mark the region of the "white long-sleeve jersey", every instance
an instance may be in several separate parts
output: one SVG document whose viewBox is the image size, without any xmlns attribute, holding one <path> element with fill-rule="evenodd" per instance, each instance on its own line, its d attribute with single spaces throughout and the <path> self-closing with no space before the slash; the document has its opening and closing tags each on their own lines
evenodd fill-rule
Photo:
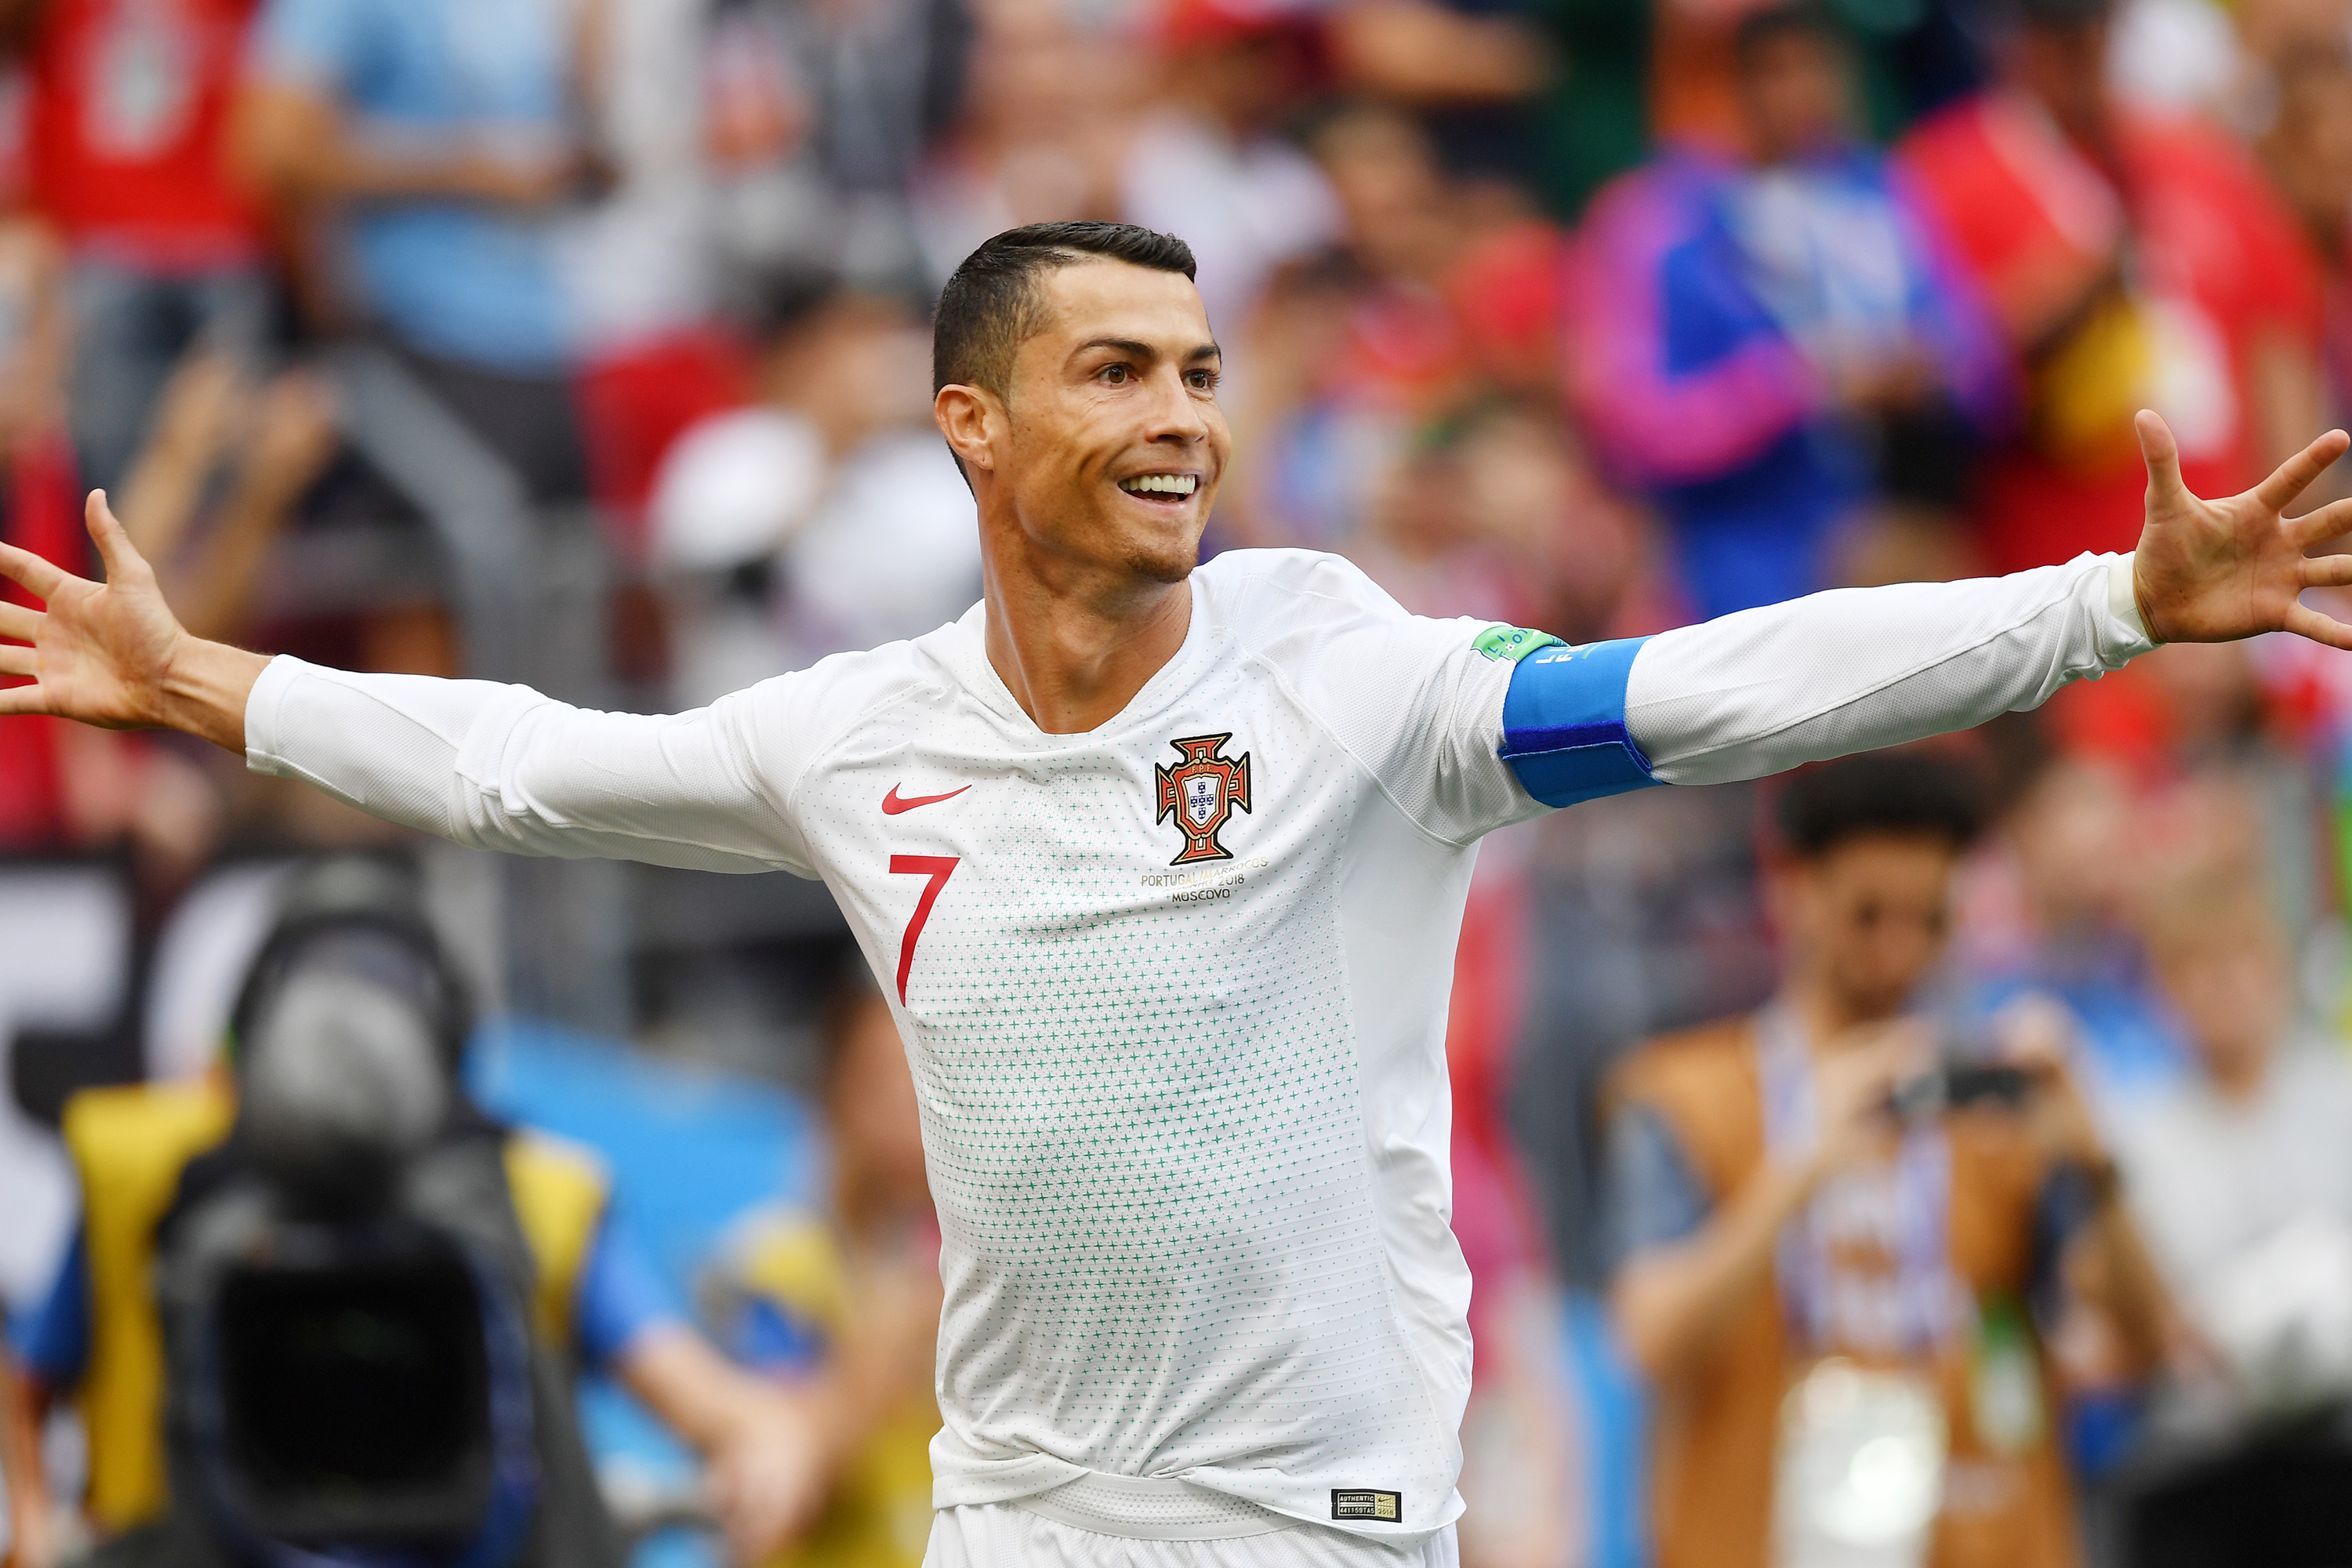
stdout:
<svg viewBox="0 0 2352 1568">
<path fill-rule="evenodd" d="M 2131 603 L 2129 558 L 2094 557 L 1998 580 L 1828 593 L 1634 642 L 1573 650 L 1507 627 L 1412 617 L 1352 565 L 1328 555 L 1278 551 L 1227 552 L 1196 571 L 1186 640 L 1117 718 L 1085 734 L 1042 733 L 985 658 L 982 607 L 922 638 L 827 660 L 673 718 L 584 712 L 518 687 L 334 672 L 283 658 L 268 667 L 247 712 L 250 766 L 310 781 L 366 811 L 478 847 L 823 879 L 893 1005 L 911 1058 L 944 1242 L 934 1473 L 938 1506 L 1013 1501 L 1100 1531 L 1199 1540 L 1311 1523 L 1409 1545 L 1457 1517 L 1458 1427 L 1470 1385 L 1469 1277 L 1450 1229 L 1449 1095 L 1443 1047 L 1455 937 L 1479 837 L 1555 805 L 1643 784 L 1724 782 L 1976 723 L 2119 666 L 2150 646 Z"/>
</svg>

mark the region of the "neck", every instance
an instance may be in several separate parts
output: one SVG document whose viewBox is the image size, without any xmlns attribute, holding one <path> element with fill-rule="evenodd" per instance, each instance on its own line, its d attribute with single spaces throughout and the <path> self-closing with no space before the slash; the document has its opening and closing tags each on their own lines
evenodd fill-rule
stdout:
<svg viewBox="0 0 2352 1568">
<path fill-rule="evenodd" d="M 985 647 L 991 664 L 1016 701 L 1043 731 L 1055 734 L 1083 733 L 1117 717 L 1142 687 L 1180 650 L 1190 626 L 1192 604 L 1190 579 L 1168 583 L 1075 563 L 1041 561 L 1026 551 L 1008 562 L 1003 552 L 991 552 L 985 574 Z"/>
<path fill-rule="evenodd" d="M 1861 1026 L 1884 1021 L 1888 1015 L 1859 1005 L 1817 977 L 1801 972 L 1792 973 L 1781 991 L 1782 1000 L 1799 1022 L 1811 1048 L 1818 1049 Z"/>
</svg>

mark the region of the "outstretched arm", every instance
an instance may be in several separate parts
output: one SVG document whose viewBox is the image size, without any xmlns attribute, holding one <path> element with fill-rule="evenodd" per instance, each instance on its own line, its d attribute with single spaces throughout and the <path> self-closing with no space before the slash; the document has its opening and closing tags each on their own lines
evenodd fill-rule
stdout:
<svg viewBox="0 0 2352 1568">
<path fill-rule="evenodd" d="M 572 858 L 603 856 L 719 871 L 808 870 L 757 753 L 774 681 L 692 714 L 656 717 L 580 710 L 519 686 L 325 670 L 286 657 L 273 659 L 190 636 L 165 605 L 152 572 L 95 491 L 88 516 L 109 580 L 91 584 L 27 552 L 0 544 L 0 573 L 45 602 L 45 611 L 0 605 L 0 676 L 32 676 L 32 684 L 0 689 L 0 714 L 47 713 L 104 726 L 175 728 L 242 753 L 257 772 L 303 778 L 372 815 L 478 847 Z"/>
<path fill-rule="evenodd" d="M 2149 472 L 2145 528 L 2133 555 L 2095 556 L 1995 579 L 1827 592 L 1626 644 L 1547 650 L 1522 660 L 1505 705 L 1506 754 L 1529 795 L 1556 806 L 1651 782 L 1698 784 L 1759 777 L 1812 761 L 1973 727 L 2005 711 L 2035 708 L 2069 682 L 2110 671 L 2163 641 L 2224 641 L 2280 630 L 2352 650 L 2352 628 L 2300 602 L 2308 588 L 2352 584 L 2352 556 L 2306 553 L 2352 529 L 2352 501 L 2289 519 L 2284 511 L 2352 443 L 2341 430 L 2326 434 L 2251 491 L 2220 501 L 2200 500 L 2183 486 L 2173 437 L 2156 415 L 2142 413 L 2138 427 Z"/>
</svg>

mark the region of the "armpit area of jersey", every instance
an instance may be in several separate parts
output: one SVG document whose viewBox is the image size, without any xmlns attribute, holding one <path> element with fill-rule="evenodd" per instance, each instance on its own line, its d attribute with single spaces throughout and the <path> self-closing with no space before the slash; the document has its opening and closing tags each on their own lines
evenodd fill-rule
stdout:
<svg viewBox="0 0 2352 1568">
<path fill-rule="evenodd" d="M 1499 752 L 1530 796 L 1546 805 L 1560 807 L 1660 783 L 1626 728 L 1626 694 L 1633 662 L 1647 638 L 1636 638 L 1577 647 L 1549 647 L 1526 656 L 1516 666 L 1504 704 L 1504 742 Z"/>
</svg>

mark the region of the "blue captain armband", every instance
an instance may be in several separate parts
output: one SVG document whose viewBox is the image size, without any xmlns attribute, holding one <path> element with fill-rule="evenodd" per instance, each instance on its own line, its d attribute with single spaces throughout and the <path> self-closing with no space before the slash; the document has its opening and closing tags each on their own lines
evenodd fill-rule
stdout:
<svg viewBox="0 0 2352 1568">
<path fill-rule="evenodd" d="M 1504 704 L 1504 743 L 1499 752 L 1529 795 L 1547 805 L 1560 807 L 1656 784 L 1651 765 L 1628 731 L 1624 717 L 1630 668 L 1646 637 L 1579 647 L 1548 646 L 1518 657 Z"/>
</svg>

